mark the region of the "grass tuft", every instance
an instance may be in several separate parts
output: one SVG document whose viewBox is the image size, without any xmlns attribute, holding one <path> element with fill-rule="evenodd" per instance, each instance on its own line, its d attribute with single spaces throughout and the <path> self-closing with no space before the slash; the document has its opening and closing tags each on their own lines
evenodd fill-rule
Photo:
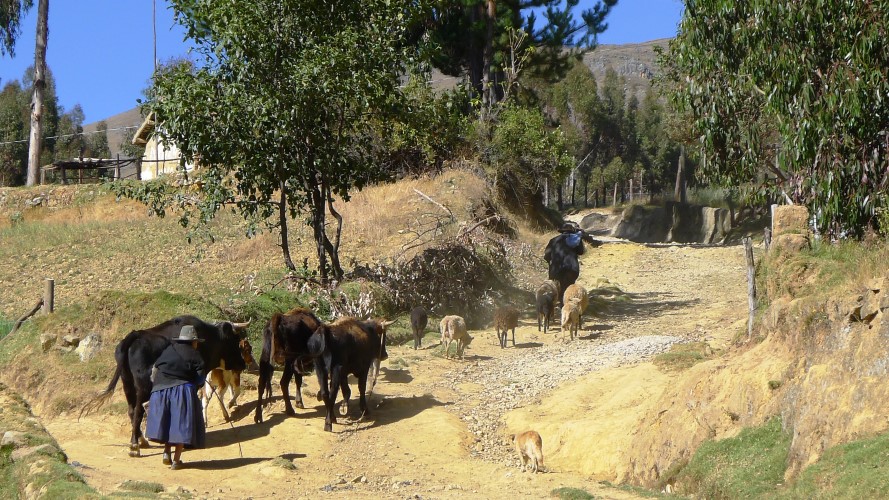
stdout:
<svg viewBox="0 0 889 500">
<path fill-rule="evenodd" d="M 119 488 L 122 490 L 137 492 L 156 493 L 164 492 L 164 486 L 159 483 L 136 480 L 127 480 L 122 483 Z"/>
<path fill-rule="evenodd" d="M 700 362 L 709 359 L 712 355 L 712 350 L 706 342 L 690 342 L 686 343 L 674 344 L 669 351 L 659 354 L 653 358 L 653 363 L 660 369 L 666 371 L 681 371 L 687 369 Z"/>
<path fill-rule="evenodd" d="M 889 498 L 889 432 L 872 438 L 853 442 L 834 447 L 826 451 L 819 461 L 804 470 L 793 487 L 784 497 L 791 498 Z"/>
<path fill-rule="evenodd" d="M 674 481 L 684 493 L 692 493 L 695 497 L 710 498 L 759 498 L 773 496 L 777 491 L 776 486 L 782 484 L 787 465 L 791 436 L 783 431 L 780 418 L 774 417 L 762 426 L 745 429 L 736 437 L 715 441 L 707 441 L 700 446 L 686 467 L 679 471 Z"/>
<path fill-rule="evenodd" d="M 561 487 L 552 490 L 550 494 L 553 497 L 562 500 L 591 500 L 596 498 L 586 491 L 578 488 L 568 487 Z"/>
</svg>

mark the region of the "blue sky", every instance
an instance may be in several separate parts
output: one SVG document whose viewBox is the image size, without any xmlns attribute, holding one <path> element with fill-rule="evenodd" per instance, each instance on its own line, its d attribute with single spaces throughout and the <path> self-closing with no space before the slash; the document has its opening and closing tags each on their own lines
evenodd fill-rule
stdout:
<svg viewBox="0 0 889 500">
<path fill-rule="evenodd" d="M 152 0 L 50 0 L 49 36 L 47 54 L 48 65 L 55 76 L 59 101 L 66 110 L 79 103 L 83 108 L 87 124 L 136 107 L 136 99 L 140 98 L 153 69 Z M 605 44 L 635 43 L 674 36 L 683 6 L 681 0 L 620 0 L 608 19 L 609 29 L 599 37 L 599 42 Z M 23 30 L 16 46 L 16 58 L 0 57 L 0 86 L 11 80 L 21 79 L 25 69 L 33 64 L 34 36 L 37 9 L 36 4 L 23 23 Z M 157 0 L 157 57 L 162 61 L 186 54 L 188 45 L 183 41 L 183 32 L 174 22 L 166 0 Z M 579 9 L 592 4 L 594 0 L 581 0 Z"/>
</svg>

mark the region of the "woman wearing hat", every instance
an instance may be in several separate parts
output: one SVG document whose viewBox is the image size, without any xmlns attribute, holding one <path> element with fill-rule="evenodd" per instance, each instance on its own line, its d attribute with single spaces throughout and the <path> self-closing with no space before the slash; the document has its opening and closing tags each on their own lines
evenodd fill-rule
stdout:
<svg viewBox="0 0 889 500">
<path fill-rule="evenodd" d="M 197 349 L 198 343 L 204 341 L 197 337 L 194 326 L 182 326 L 178 337 L 172 339 L 172 343 L 165 349 L 155 363 L 153 377 L 153 387 L 150 399 L 146 431 L 146 438 L 164 444 L 163 463 L 175 470 L 182 466 L 181 455 L 184 447 L 193 448 L 203 448 L 205 444 L 205 429 L 202 414 L 202 407 L 197 395 L 198 388 L 202 386 L 206 375 L 203 361 Z M 174 444 L 175 449 L 171 458 L 171 448 Z"/>
</svg>

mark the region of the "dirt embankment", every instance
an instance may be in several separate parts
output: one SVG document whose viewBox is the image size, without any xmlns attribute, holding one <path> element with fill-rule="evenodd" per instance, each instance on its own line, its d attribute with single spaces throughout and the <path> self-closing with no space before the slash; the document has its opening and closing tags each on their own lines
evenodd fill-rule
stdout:
<svg viewBox="0 0 889 500">
<path fill-rule="evenodd" d="M 786 479 L 791 480 L 805 467 L 815 462 L 827 448 L 889 430 L 889 387 L 885 382 L 889 366 L 889 320 L 885 314 L 889 306 L 889 280 L 882 278 L 862 287 L 860 294 L 823 300 L 778 298 L 763 315 L 760 330 L 767 337 L 761 343 L 727 357 L 702 363 L 692 368 L 667 388 L 640 423 L 640 430 L 630 446 L 631 464 L 630 479 L 653 487 L 671 481 L 672 472 L 690 458 L 699 444 L 707 439 L 720 439 L 735 435 L 744 427 L 763 424 L 770 416 L 781 415 L 785 430 L 793 433 Z"/>
</svg>

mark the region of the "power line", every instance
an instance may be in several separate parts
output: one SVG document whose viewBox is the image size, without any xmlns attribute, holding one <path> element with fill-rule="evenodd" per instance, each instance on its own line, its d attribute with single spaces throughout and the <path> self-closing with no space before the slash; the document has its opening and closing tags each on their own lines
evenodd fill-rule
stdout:
<svg viewBox="0 0 889 500">
<path fill-rule="evenodd" d="M 43 138 L 44 140 L 49 139 L 56 139 L 63 138 L 107 132 L 136 129 L 140 126 L 128 126 L 126 127 L 120 127 L 116 128 L 99 130 L 91 131 L 87 132 L 87 131 L 76 133 L 53 136 Z M 29 142 L 29 139 L 24 139 L 12 141 L 0 142 L 0 145 L 7 145 L 21 143 L 25 143 Z"/>
</svg>

